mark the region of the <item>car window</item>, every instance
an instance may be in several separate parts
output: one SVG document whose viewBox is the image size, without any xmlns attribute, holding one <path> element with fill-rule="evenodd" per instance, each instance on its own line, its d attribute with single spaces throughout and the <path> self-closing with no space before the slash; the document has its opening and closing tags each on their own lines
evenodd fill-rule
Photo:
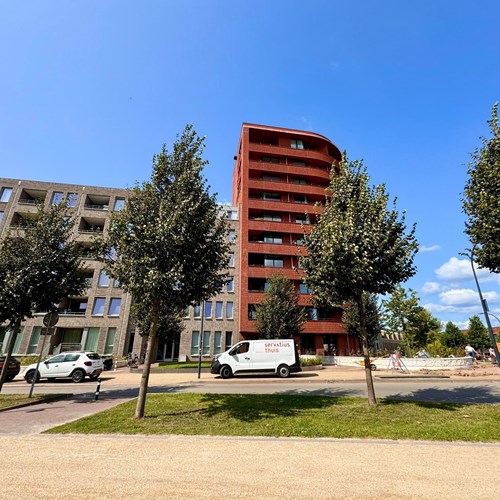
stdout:
<svg viewBox="0 0 500 500">
<path fill-rule="evenodd" d="M 99 354 L 95 353 L 86 353 L 87 357 L 92 360 L 99 360 L 100 358 Z"/>
<path fill-rule="evenodd" d="M 80 356 L 79 354 L 66 354 L 65 358 L 64 359 L 65 362 L 73 362 L 78 360 Z"/>
<path fill-rule="evenodd" d="M 61 355 L 57 355 L 47 360 L 46 363 L 52 364 L 53 363 L 58 363 L 63 361 L 65 356 L 64 354 L 59 354 Z"/>
</svg>

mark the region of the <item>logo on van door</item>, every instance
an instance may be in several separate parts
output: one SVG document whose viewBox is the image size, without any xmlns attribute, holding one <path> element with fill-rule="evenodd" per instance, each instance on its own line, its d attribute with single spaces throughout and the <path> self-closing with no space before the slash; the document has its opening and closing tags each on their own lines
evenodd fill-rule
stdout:
<svg viewBox="0 0 500 500">
<path fill-rule="evenodd" d="M 290 343 L 288 342 L 277 341 L 275 342 L 266 342 L 264 345 L 266 354 L 267 353 L 278 353 L 280 348 L 286 347 L 290 347 Z"/>
</svg>

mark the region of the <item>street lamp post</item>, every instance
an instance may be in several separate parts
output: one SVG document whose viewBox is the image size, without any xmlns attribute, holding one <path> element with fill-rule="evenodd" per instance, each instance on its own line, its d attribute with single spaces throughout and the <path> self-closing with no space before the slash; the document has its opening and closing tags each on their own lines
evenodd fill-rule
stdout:
<svg viewBox="0 0 500 500">
<path fill-rule="evenodd" d="M 495 354 L 497 362 L 497 367 L 500 367 L 500 355 L 496 341 L 491 324 L 489 316 L 490 315 L 486 301 L 483 297 L 474 266 L 473 254 L 474 248 L 470 254 L 466 255 L 469 257 L 474 278 L 478 292 L 481 304 L 486 321 L 489 335 Z"/>
</svg>

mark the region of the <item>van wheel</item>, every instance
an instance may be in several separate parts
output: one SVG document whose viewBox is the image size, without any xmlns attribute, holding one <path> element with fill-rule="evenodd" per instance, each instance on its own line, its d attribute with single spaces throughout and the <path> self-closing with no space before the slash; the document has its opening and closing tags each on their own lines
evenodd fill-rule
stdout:
<svg viewBox="0 0 500 500">
<path fill-rule="evenodd" d="M 220 374 L 223 379 L 227 379 L 231 377 L 232 376 L 232 372 L 231 368 L 227 365 L 223 365 L 220 370 Z"/>
<path fill-rule="evenodd" d="M 284 364 L 279 366 L 277 372 L 280 378 L 287 378 L 290 374 L 290 367 Z"/>
</svg>

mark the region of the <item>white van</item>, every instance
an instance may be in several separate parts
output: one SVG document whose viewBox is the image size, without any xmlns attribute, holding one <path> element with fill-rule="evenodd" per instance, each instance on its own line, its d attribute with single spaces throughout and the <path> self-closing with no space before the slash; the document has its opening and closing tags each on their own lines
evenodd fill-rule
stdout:
<svg viewBox="0 0 500 500">
<path fill-rule="evenodd" d="M 220 374 L 222 378 L 226 379 L 237 373 L 252 372 L 273 372 L 284 378 L 288 377 L 290 373 L 301 372 L 299 356 L 294 344 L 294 339 L 275 339 L 273 340 L 247 340 L 239 342 L 226 351 L 214 357 L 211 367 L 211 373 L 216 374 Z"/>
</svg>

